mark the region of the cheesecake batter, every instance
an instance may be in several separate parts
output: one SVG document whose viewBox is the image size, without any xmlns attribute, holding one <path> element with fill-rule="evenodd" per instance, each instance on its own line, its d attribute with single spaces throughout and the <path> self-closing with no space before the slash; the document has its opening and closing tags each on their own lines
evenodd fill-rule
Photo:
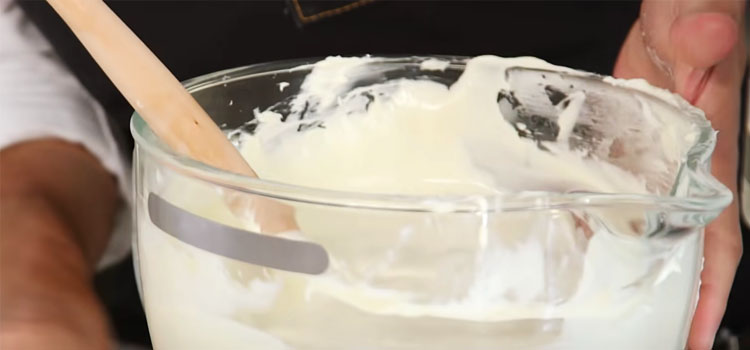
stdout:
<svg viewBox="0 0 750 350">
<path fill-rule="evenodd" d="M 486 55 L 470 60 L 458 81 L 449 86 L 425 79 L 402 79 L 359 86 L 360 78 L 376 74 L 373 57 L 353 58 L 331 57 L 316 64 L 285 112 L 273 107 L 256 113 L 253 132 L 238 135 L 240 151 L 262 179 L 315 188 L 361 193 L 422 196 L 425 203 L 435 202 L 433 213 L 343 209 L 310 204 L 294 204 L 300 232 L 285 233 L 286 237 L 317 242 L 327 249 L 332 262 L 325 274 L 314 276 L 273 270 L 226 259 L 186 245 L 152 227 L 148 220 L 139 221 L 139 246 L 144 297 L 155 349 L 501 349 L 679 349 L 684 345 L 685 328 L 692 311 L 702 238 L 698 230 L 668 243 L 643 238 L 650 217 L 640 208 L 625 206 L 614 208 L 583 207 L 507 212 L 490 210 L 511 196 L 578 192 L 686 195 L 672 188 L 689 148 L 696 142 L 699 130 L 667 107 L 686 108 L 679 98 L 638 81 L 604 80 L 609 85 L 624 85 L 658 96 L 666 106 L 641 96 L 636 99 L 643 109 L 638 138 L 603 138 L 595 144 L 584 144 L 580 126 L 596 104 L 596 91 L 570 91 L 554 103 L 556 132 L 545 138 L 533 137 L 528 124 L 503 106 L 502 100 L 513 102 L 509 72 L 514 66 L 579 74 L 533 58 L 507 59 Z M 256 225 L 233 218 L 215 189 L 204 183 L 177 177 L 163 191 L 170 201 L 190 211 L 226 224 L 257 231 Z M 449 69 L 449 63 L 429 59 L 419 67 L 427 72 Z M 473 213 L 451 214 L 452 203 L 476 208 Z M 439 201 L 444 195 L 456 199 Z"/>
</svg>

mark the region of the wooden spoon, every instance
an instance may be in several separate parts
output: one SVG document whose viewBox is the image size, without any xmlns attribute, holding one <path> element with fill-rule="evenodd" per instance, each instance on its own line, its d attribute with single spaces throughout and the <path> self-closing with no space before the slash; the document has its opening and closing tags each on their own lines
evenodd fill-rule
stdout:
<svg viewBox="0 0 750 350">
<path fill-rule="evenodd" d="M 175 151 L 220 169 L 253 177 L 257 175 L 219 128 L 195 100 L 163 64 L 102 0 L 47 0 L 67 24 L 113 83 L 159 138 Z M 229 201 L 231 209 L 236 213 L 254 213 L 255 220 L 261 227 L 263 231 L 278 232 L 297 229 L 292 208 L 279 202 L 261 197 L 254 197 L 253 201 L 239 201 L 235 198 Z"/>
</svg>

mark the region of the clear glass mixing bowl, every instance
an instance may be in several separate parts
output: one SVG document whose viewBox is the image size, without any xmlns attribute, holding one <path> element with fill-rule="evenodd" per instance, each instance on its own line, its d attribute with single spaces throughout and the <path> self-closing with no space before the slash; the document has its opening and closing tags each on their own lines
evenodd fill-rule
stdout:
<svg viewBox="0 0 750 350">
<path fill-rule="evenodd" d="M 446 349 L 454 350 L 487 349 L 682 349 L 697 299 L 704 227 L 727 205 L 732 195 L 708 171 L 715 135 L 702 113 L 679 100 L 668 102 L 648 93 L 624 87 L 595 75 L 518 68 L 508 71 L 512 93 L 497 97 L 499 106 L 524 136 L 542 141 L 555 138 L 557 111 L 552 104 L 554 94 L 585 90 L 588 96 L 570 142 L 592 156 L 624 168 L 645 178 L 654 195 L 537 192 L 490 196 L 414 196 L 353 193 L 309 188 L 234 175 L 177 155 L 165 147 L 136 113 L 131 122 L 136 145 L 134 163 L 136 233 L 134 247 L 139 285 L 155 349 L 323 349 L 327 350 Z M 252 131 L 253 109 L 284 108 L 312 68 L 312 60 L 268 63 L 214 73 L 184 82 L 190 92 L 223 129 Z M 273 199 L 293 207 L 301 232 L 280 235 L 263 232 L 232 214 L 225 203 L 227 196 Z M 419 69 L 425 57 L 402 57 L 375 60 L 373 73 L 358 78 L 355 87 L 395 79 L 429 79 L 449 85 L 459 77 L 466 62 L 462 57 L 440 57 L 451 62 L 445 71 Z M 680 115 L 674 130 L 694 127 L 699 131 L 687 153 L 676 158 L 657 141 L 665 131 L 648 128 L 643 108 Z"/>
</svg>

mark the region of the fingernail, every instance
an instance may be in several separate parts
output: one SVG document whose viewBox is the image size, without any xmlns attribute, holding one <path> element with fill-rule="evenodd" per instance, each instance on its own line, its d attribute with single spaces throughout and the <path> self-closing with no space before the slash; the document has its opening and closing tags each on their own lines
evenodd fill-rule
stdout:
<svg viewBox="0 0 750 350">
<path fill-rule="evenodd" d="M 704 69 L 691 68 L 685 79 L 681 84 L 678 82 L 677 90 L 686 100 L 692 104 L 695 104 L 703 91 L 714 68 Z"/>
</svg>

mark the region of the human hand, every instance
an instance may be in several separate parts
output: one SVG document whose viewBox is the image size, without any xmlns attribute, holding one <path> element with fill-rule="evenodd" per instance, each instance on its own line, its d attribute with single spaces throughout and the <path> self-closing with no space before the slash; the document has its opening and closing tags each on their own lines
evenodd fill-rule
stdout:
<svg viewBox="0 0 750 350">
<path fill-rule="evenodd" d="M 741 0 L 643 0 L 639 18 L 633 26 L 622 48 L 613 75 L 623 78 L 644 78 L 654 85 L 672 90 L 705 112 L 713 127 L 719 131 L 717 145 L 713 156 L 712 173 L 734 192 L 734 201 L 706 230 L 704 251 L 705 261 L 701 279 L 700 297 L 688 340 L 688 348 L 692 350 L 710 350 L 725 309 L 728 297 L 742 251 L 737 192 L 738 144 L 740 97 L 741 82 L 745 66 L 744 13 L 745 2 Z"/>
</svg>

